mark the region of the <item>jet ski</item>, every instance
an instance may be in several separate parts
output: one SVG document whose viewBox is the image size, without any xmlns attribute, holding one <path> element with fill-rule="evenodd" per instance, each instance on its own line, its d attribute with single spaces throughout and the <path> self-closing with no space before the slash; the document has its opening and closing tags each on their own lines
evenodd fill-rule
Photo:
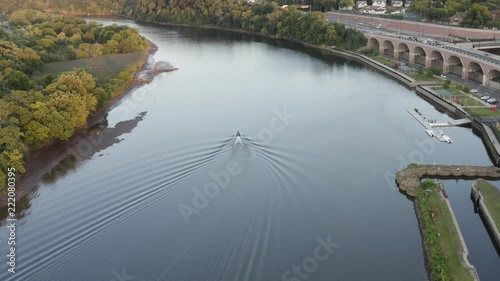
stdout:
<svg viewBox="0 0 500 281">
<path fill-rule="evenodd" d="M 237 131 L 236 136 L 235 143 L 233 144 L 242 144 L 242 140 L 241 135 L 239 131 Z"/>
</svg>

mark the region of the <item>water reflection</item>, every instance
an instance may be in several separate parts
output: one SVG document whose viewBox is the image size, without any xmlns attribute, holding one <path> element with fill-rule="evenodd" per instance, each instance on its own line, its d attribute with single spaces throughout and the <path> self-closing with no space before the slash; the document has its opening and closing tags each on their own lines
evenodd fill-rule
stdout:
<svg viewBox="0 0 500 281">
<path fill-rule="evenodd" d="M 67 142 L 51 146 L 39 151 L 31 157 L 26 175 L 20 180 L 17 196 L 16 206 L 17 218 L 20 219 L 26 215 L 24 211 L 31 207 L 30 201 L 34 198 L 38 196 L 38 190 L 41 184 L 47 185 L 55 183 L 59 179 L 64 177 L 78 169 L 83 163 L 99 152 L 121 142 L 124 134 L 131 133 L 145 117 L 148 112 L 141 112 L 134 119 L 119 122 L 113 127 L 109 128 L 108 125 L 107 115 L 104 115 L 101 120 L 88 128 L 79 132 Z M 7 216 L 7 205 L 0 208 L 0 220 L 4 220 Z"/>
</svg>

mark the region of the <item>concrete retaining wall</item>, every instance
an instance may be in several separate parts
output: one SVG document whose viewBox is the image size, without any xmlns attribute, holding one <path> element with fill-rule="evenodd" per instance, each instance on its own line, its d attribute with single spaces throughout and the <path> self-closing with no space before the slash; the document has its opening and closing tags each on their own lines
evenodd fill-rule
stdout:
<svg viewBox="0 0 500 281">
<path fill-rule="evenodd" d="M 500 31 L 497 35 L 497 30 L 488 29 L 475 29 L 444 25 L 439 25 L 430 23 L 406 21 L 380 18 L 361 14 L 357 14 L 334 12 L 327 12 L 326 15 L 329 20 L 347 20 L 355 22 L 359 22 L 372 25 L 376 25 L 399 32 L 421 36 L 427 36 L 441 38 L 445 41 L 451 37 L 458 38 L 468 38 L 495 39 L 500 37 Z"/>
<path fill-rule="evenodd" d="M 432 102 L 432 104 L 439 106 L 441 108 L 446 110 L 451 113 L 456 114 L 456 109 L 457 109 L 454 105 L 449 103 L 441 98 L 435 91 L 428 87 L 422 86 L 418 86 L 416 89 L 417 93 L 418 93 L 424 96 L 424 97 Z"/>
<path fill-rule="evenodd" d="M 487 129 L 492 130 L 484 124 L 475 120 L 470 124 L 475 132 L 480 135 L 489 155 L 493 162 L 496 166 L 500 166 L 500 152 L 494 147 L 493 142 L 497 140 L 495 140 L 490 138 L 488 132 L 487 134 Z"/>
<path fill-rule="evenodd" d="M 476 186 L 476 181 L 475 181 L 472 186 L 471 191 L 474 201 L 477 205 L 479 210 L 483 215 L 486 221 L 487 225 L 493 234 L 495 240 L 498 247 L 500 247 L 500 234 L 499 230 L 496 225 L 484 202 L 483 196 Z"/>
<path fill-rule="evenodd" d="M 440 194 L 441 200 L 445 201 L 447 207 L 452 217 L 452 221 L 459 238 L 461 246 L 463 250 L 462 255 L 462 261 L 464 264 L 468 269 L 471 275 L 474 280 L 479 281 L 479 276 L 477 271 L 474 265 L 472 265 L 468 259 L 469 253 L 466 243 L 453 210 L 451 205 L 448 199 L 443 193 L 444 189 L 444 186 L 440 183 L 441 187 L 441 191 Z"/>
<path fill-rule="evenodd" d="M 345 51 L 341 51 L 333 49 L 328 50 L 332 52 L 341 56 L 350 58 L 356 60 L 365 64 L 393 78 L 407 86 L 411 88 L 416 88 L 418 84 L 414 79 L 389 67 L 370 58 L 366 56 L 359 54 Z"/>
</svg>

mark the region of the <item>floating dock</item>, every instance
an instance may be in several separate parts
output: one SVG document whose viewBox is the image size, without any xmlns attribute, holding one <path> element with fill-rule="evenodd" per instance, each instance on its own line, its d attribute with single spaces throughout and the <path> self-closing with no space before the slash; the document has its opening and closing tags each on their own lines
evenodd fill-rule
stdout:
<svg viewBox="0 0 500 281">
<path fill-rule="evenodd" d="M 425 130 L 431 131 L 434 137 L 436 137 L 439 141 L 443 142 L 452 143 L 451 139 L 447 136 L 439 132 L 434 132 L 432 124 L 436 125 L 437 124 L 438 126 L 443 124 L 445 123 L 430 123 L 426 120 L 424 116 L 420 114 L 413 109 L 407 109 L 408 112 L 420 123 L 427 129 Z M 447 126 L 452 126 L 452 125 L 448 123 L 449 125 Z"/>
</svg>

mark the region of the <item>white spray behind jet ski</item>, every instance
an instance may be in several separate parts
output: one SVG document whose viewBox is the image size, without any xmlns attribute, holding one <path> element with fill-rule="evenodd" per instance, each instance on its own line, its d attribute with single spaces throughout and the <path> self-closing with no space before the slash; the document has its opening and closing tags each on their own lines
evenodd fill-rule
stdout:
<svg viewBox="0 0 500 281">
<path fill-rule="evenodd" d="M 236 137 L 234 145 L 235 144 L 242 144 L 242 140 L 240 132 L 239 131 L 236 133 Z"/>
</svg>

